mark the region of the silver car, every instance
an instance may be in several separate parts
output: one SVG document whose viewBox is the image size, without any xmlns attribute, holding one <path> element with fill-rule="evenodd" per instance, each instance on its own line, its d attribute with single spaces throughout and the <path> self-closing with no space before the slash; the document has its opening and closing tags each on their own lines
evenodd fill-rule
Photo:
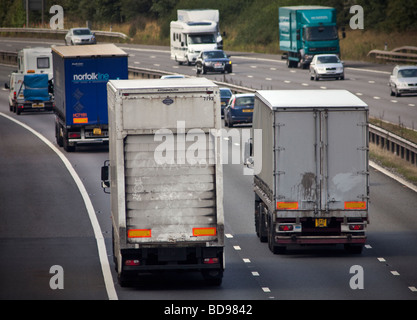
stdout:
<svg viewBox="0 0 417 320">
<path fill-rule="evenodd" d="M 319 54 L 314 56 L 310 65 L 310 80 L 318 80 L 321 78 L 334 78 L 344 80 L 344 67 L 342 62 L 337 55 L 333 54 Z"/>
<path fill-rule="evenodd" d="M 400 66 L 398 65 L 394 67 L 392 75 L 390 77 L 388 84 L 390 88 L 390 92 L 391 96 L 395 96 L 399 97 L 402 94 L 408 93 L 412 93 L 417 94 L 417 66 Z"/>
<path fill-rule="evenodd" d="M 96 44 L 96 39 L 95 34 L 91 32 L 92 31 L 88 28 L 73 28 L 68 31 L 68 32 L 65 37 L 65 41 L 66 45 L 75 45 L 92 44 Z"/>
</svg>

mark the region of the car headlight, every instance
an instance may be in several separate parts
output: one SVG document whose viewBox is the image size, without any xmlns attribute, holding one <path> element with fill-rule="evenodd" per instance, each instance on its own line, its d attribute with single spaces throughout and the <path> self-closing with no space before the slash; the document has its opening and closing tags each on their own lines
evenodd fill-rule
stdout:
<svg viewBox="0 0 417 320">
<path fill-rule="evenodd" d="M 326 68 L 324 67 L 319 67 L 316 69 L 320 72 L 325 72 L 326 70 Z"/>
<path fill-rule="evenodd" d="M 208 66 L 212 66 L 212 62 L 207 61 L 206 63 L 205 61 L 205 65 Z"/>
<path fill-rule="evenodd" d="M 398 85 L 398 87 L 403 88 L 409 87 L 407 86 L 409 85 L 405 82 L 399 82 Z"/>
</svg>

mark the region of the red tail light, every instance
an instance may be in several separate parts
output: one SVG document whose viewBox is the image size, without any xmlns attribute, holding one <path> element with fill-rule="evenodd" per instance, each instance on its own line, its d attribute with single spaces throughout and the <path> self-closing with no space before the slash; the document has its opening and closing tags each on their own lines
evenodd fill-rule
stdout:
<svg viewBox="0 0 417 320">
<path fill-rule="evenodd" d="M 76 138 L 80 138 L 81 137 L 81 133 L 77 132 L 72 132 L 68 134 L 68 137 L 72 139 Z"/>
</svg>

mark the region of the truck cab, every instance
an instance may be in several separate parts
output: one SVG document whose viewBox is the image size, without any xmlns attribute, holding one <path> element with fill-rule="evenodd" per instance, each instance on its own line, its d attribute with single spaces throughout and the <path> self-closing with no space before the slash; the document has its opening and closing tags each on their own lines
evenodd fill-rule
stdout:
<svg viewBox="0 0 417 320">
<path fill-rule="evenodd" d="M 287 59 L 287 64 L 289 68 L 300 66 L 304 69 L 308 67 L 314 55 L 319 54 L 330 53 L 340 55 L 339 38 L 336 23 L 336 10 L 330 7 L 314 6 L 296 6 L 292 7 L 279 7 L 279 23 L 280 49 L 284 51 Z"/>
</svg>

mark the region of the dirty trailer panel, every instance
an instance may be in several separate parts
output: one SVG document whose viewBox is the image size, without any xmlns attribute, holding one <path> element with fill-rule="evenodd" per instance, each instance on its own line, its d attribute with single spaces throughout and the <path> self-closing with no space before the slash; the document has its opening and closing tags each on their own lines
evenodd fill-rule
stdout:
<svg viewBox="0 0 417 320">
<path fill-rule="evenodd" d="M 261 91 L 257 93 L 254 118 L 254 129 L 263 128 L 262 143 L 262 170 L 255 178 L 256 203 L 255 208 L 256 227 L 262 241 L 268 238 L 271 250 L 280 251 L 289 244 L 301 244 L 342 243 L 354 251 L 360 251 L 365 240 L 365 229 L 368 222 L 368 175 L 368 108 L 361 100 L 344 90 L 330 90 L 326 91 Z M 272 111 L 274 116 L 268 121 L 263 121 Z M 273 139 L 267 132 L 273 132 Z"/>
<path fill-rule="evenodd" d="M 224 252 L 223 181 L 221 159 L 221 139 L 217 133 L 221 128 L 219 88 L 207 79 L 160 79 L 154 80 L 111 80 L 108 85 L 109 124 L 110 140 L 109 144 L 114 257 L 117 266 L 119 281 L 122 285 L 138 274 L 168 270 L 199 270 L 210 283 L 221 284 L 224 266 Z"/>
</svg>

